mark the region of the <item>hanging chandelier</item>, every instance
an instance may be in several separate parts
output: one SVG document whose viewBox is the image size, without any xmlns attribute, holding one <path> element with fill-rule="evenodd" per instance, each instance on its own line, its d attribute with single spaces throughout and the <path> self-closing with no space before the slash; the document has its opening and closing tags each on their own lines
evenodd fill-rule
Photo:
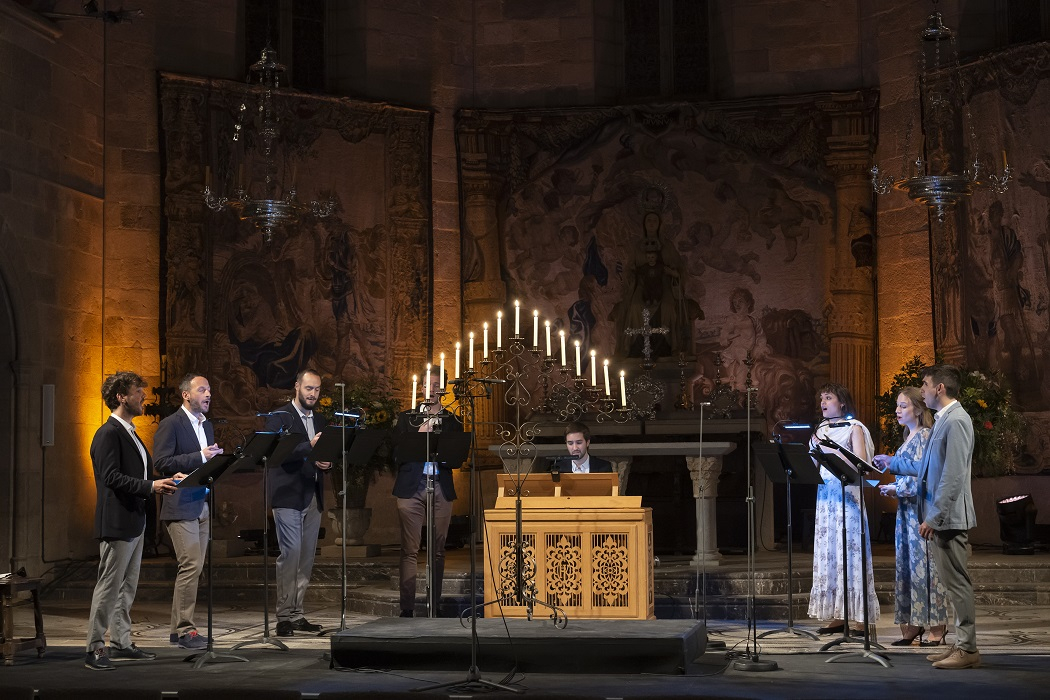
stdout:
<svg viewBox="0 0 1050 700">
<path fill-rule="evenodd" d="M 297 195 L 295 165 L 288 166 L 293 156 L 285 150 L 278 159 L 282 122 L 277 103 L 276 94 L 286 67 L 278 62 L 276 52 L 268 46 L 262 50 L 259 61 L 250 66 L 245 99 L 240 105 L 234 125 L 232 155 L 234 162 L 226 173 L 229 178 L 236 176 L 232 198 L 212 191 L 210 166 L 206 168 L 203 198 L 206 205 L 214 211 L 233 209 L 242 221 L 251 221 L 267 243 L 271 242 L 278 227 L 295 224 L 307 213 L 323 218 L 333 213 L 335 202 L 331 197 L 324 201 L 300 202 Z"/>
<path fill-rule="evenodd" d="M 1007 191 L 1011 173 L 1005 150 L 1001 150 L 1003 171 L 999 175 L 979 158 L 976 132 L 968 104 L 964 97 L 955 35 L 943 22 L 942 15 L 935 10 L 928 18 L 920 37 L 919 65 L 915 82 L 919 105 L 920 139 L 914 158 L 909 153 L 914 120 L 909 120 L 904 142 L 904 163 L 900 177 L 883 176 L 877 163 L 870 171 L 873 190 L 881 196 L 893 189 L 904 191 L 914 201 L 926 205 L 941 223 L 957 203 L 972 195 L 978 188 L 987 187 L 999 195 Z M 966 136 L 965 147 L 952 149 L 952 134 L 956 129 L 956 118 L 962 116 L 962 129 Z M 967 165 L 960 172 L 955 164 L 956 160 Z"/>
</svg>

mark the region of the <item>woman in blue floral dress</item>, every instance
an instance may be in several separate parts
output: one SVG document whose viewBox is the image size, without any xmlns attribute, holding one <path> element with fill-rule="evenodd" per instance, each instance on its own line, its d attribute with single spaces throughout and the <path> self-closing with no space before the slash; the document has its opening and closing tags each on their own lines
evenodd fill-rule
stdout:
<svg viewBox="0 0 1050 700">
<path fill-rule="evenodd" d="M 922 646 L 935 646 L 943 643 L 947 621 L 946 591 L 937 573 L 933 559 L 928 555 L 926 542 L 919 534 L 918 479 L 910 476 L 897 476 L 894 483 L 879 487 L 882 494 L 898 498 L 895 539 L 896 552 L 895 621 L 901 625 L 902 639 L 892 643 L 895 647 L 911 645 L 918 638 Z M 933 413 L 925 406 L 919 388 L 907 387 L 897 396 L 896 419 L 904 428 L 904 441 L 897 453 L 898 458 L 916 462 L 921 461 L 933 424 Z M 922 641 L 922 635 L 927 629 L 930 635 L 927 641 Z"/>
<path fill-rule="evenodd" d="M 845 532 L 848 561 L 848 590 L 843 590 L 843 486 L 835 476 L 822 466 L 819 471 L 825 483 L 818 486 L 815 518 L 813 564 L 813 581 L 808 612 L 812 618 L 831 621 L 817 631 L 823 635 L 843 632 L 845 600 L 848 594 L 849 617 L 856 629 L 862 623 L 865 597 L 868 602 L 868 621 L 872 624 L 879 618 L 880 610 L 874 586 L 870 546 L 870 530 L 861 506 L 859 485 L 846 486 Z M 820 445 L 820 438 L 829 438 L 864 460 L 869 460 L 873 453 L 873 443 L 866 426 L 852 418 L 854 407 L 850 391 L 842 385 L 830 383 L 822 387 L 818 396 L 822 415 L 811 442 L 811 447 L 832 451 Z M 862 560 L 866 560 L 866 580 L 863 575 Z M 865 537 L 861 538 L 862 518 Z"/>
</svg>

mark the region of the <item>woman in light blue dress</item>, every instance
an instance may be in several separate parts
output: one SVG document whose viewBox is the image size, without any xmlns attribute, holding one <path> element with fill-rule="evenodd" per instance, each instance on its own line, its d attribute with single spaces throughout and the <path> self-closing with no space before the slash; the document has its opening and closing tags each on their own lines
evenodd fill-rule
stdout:
<svg viewBox="0 0 1050 700">
<path fill-rule="evenodd" d="M 918 638 L 921 646 L 935 646 L 943 643 L 947 621 L 946 591 L 937 573 L 933 559 L 927 552 L 927 543 L 919 534 L 919 502 L 917 477 L 897 476 L 894 483 L 879 487 L 883 495 L 894 496 L 898 499 L 895 538 L 896 554 L 895 621 L 901 625 L 902 639 L 891 644 L 895 646 L 909 646 Z M 898 394 L 895 413 L 898 421 L 904 428 L 904 441 L 897 453 L 897 457 L 912 462 L 921 461 L 933 424 L 933 413 L 925 406 L 919 388 L 907 387 Z M 928 641 L 922 641 L 922 633 L 929 631 Z"/>
</svg>

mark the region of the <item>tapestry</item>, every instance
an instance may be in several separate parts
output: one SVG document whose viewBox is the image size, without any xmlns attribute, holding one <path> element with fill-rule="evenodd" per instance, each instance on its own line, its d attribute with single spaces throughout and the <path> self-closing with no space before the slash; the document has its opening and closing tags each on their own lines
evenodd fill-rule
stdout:
<svg viewBox="0 0 1050 700">
<path fill-rule="evenodd" d="M 1024 474 L 1050 469 L 1050 331 L 1050 134 L 1044 127 L 1050 108 L 1050 44 L 1040 43 L 1009 49 L 964 66 L 962 73 L 977 139 L 974 144 L 987 169 L 1002 172 L 1005 157 L 1014 177 L 1006 193 L 997 194 L 987 188 L 979 188 L 958 215 L 960 271 L 946 282 L 961 289 L 959 305 L 937 298 L 933 300 L 949 336 L 955 334 L 964 347 L 967 367 L 1002 372 L 1029 425 L 1028 450 L 1018 469 Z"/>
<path fill-rule="evenodd" d="M 209 378 L 214 394 L 211 413 L 241 430 L 257 427 L 256 415 L 292 398 L 296 372 L 311 366 L 321 373 L 326 394 L 333 393 L 332 383 L 370 378 L 383 383 L 423 365 L 431 334 L 431 222 L 429 165 L 431 113 L 335 97 L 278 91 L 275 103 L 280 122 L 283 173 L 291 172 L 301 201 L 332 198 L 335 210 L 326 218 L 306 212 L 297 223 L 279 229 L 271 242 L 229 210 L 211 211 L 201 197 L 206 178 L 218 193 L 230 196 L 241 177 L 231 139 L 238 111 L 246 99 L 244 84 L 162 73 L 160 89 L 164 166 L 163 283 L 161 298 L 161 344 L 168 387 L 175 386 L 185 371 L 201 372 Z M 403 382 L 390 388 L 403 392 Z"/>
<path fill-rule="evenodd" d="M 825 164 L 829 118 L 818 98 L 803 98 L 792 104 L 771 102 L 728 105 L 677 104 L 585 109 L 463 112 L 459 121 L 462 177 L 469 182 L 482 170 L 498 185 L 493 190 L 499 256 L 484 247 L 488 232 L 467 227 L 463 256 L 465 281 L 482 282 L 496 264 L 509 299 L 518 299 L 582 345 L 584 358 L 593 347 L 598 362 L 609 356 L 637 369 L 645 338 L 628 332 L 642 327 L 644 310 L 661 333 L 651 335 L 651 356 L 670 387 L 661 408 L 672 410 L 678 373 L 685 373 L 689 400 L 704 401 L 720 384 L 740 390 L 757 385 L 758 403 L 768 422 L 809 419 L 815 414 L 814 390 L 830 373 L 826 314 L 836 235 L 837 177 Z M 856 222 L 837 235 L 856 244 L 849 268 L 871 267 L 870 208 L 850 211 Z M 467 196 L 462 207 L 469 223 L 483 219 L 470 213 L 479 204 Z M 471 153 L 468 144 L 488 144 L 484 160 Z"/>
</svg>

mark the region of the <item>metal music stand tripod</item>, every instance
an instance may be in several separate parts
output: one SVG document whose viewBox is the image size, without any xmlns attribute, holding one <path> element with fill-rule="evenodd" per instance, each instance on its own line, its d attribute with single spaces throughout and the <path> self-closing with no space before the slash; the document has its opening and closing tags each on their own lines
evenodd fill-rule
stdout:
<svg viewBox="0 0 1050 700">
<path fill-rule="evenodd" d="M 210 519 L 215 511 L 215 498 L 216 490 L 215 483 L 228 468 L 243 457 L 241 453 L 218 455 L 188 475 L 178 484 L 178 488 L 206 487 Z M 199 669 L 206 663 L 223 659 L 247 662 L 247 658 L 231 654 L 215 652 L 213 648 L 213 567 L 212 554 L 213 528 L 209 527 L 206 555 L 207 578 L 208 618 L 206 651 L 189 655 L 183 661 L 194 662 L 193 669 Z"/>
<path fill-rule="evenodd" d="M 810 457 L 806 445 L 794 443 L 777 443 L 754 443 L 753 449 L 754 458 L 762 467 L 773 484 L 782 483 L 786 485 L 787 553 L 788 592 L 787 597 L 787 626 L 763 632 L 758 638 L 781 633 L 810 637 L 813 641 L 819 641 L 818 636 L 811 631 L 794 628 L 793 619 L 793 604 L 794 572 L 792 559 L 793 545 L 792 504 L 792 483 L 807 484 L 820 484 L 824 482 Z"/>
<path fill-rule="evenodd" d="M 862 641 L 864 646 L 863 650 L 840 653 L 826 661 L 830 662 L 856 655 L 876 661 L 884 667 L 891 667 L 887 658 L 880 654 L 871 650 L 867 585 L 867 558 L 863 508 L 863 474 L 836 454 L 824 452 L 814 448 L 809 454 L 839 479 L 841 486 L 841 513 L 843 610 L 843 636 L 823 645 L 819 651 L 826 651 L 837 645 Z M 852 484 L 859 484 L 860 490 L 859 516 L 861 520 L 861 583 L 863 600 L 862 611 L 864 630 L 861 639 L 850 637 L 848 551 L 846 516 L 846 488 Z M 875 644 L 876 648 L 883 649 L 880 645 Z"/>
<path fill-rule="evenodd" d="M 281 465 L 284 461 L 306 436 L 283 432 L 257 432 L 244 448 L 245 462 L 249 465 L 261 465 L 263 476 L 262 482 L 263 502 L 263 534 L 262 541 L 264 578 L 263 583 L 264 620 L 263 634 L 260 639 L 240 642 L 231 649 L 236 650 L 256 644 L 264 644 L 286 652 L 288 648 L 281 640 L 270 636 L 269 617 L 269 521 L 270 506 L 268 482 L 269 464 Z"/>
<path fill-rule="evenodd" d="M 379 446 L 390 433 L 386 430 L 371 430 L 343 424 L 329 424 L 324 429 L 311 451 L 310 459 L 314 461 L 334 463 L 338 461 L 342 463 L 342 490 L 339 496 L 345 496 L 347 489 L 348 465 L 365 465 L 372 458 Z M 347 545 L 346 509 L 344 505 L 341 526 L 341 607 L 339 631 L 346 630 L 346 614 L 348 594 L 346 568 L 347 564 L 346 543 Z M 320 636 L 335 631 L 334 628 L 317 633 Z M 345 411 L 342 419 L 346 417 Z"/>
</svg>

